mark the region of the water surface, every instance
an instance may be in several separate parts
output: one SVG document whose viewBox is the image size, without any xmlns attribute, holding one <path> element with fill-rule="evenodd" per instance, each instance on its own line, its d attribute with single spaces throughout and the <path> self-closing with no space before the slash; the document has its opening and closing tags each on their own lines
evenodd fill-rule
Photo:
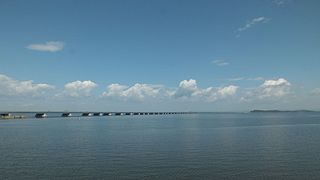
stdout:
<svg viewBox="0 0 320 180">
<path fill-rule="evenodd" d="M 149 116 L 97 117 L 83 117 L 36 119 L 12 120 L 0 120 L 0 179 L 71 179 L 210 179 L 320 179 L 320 113 L 207 113 L 205 114 L 168 115 Z"/>
</svg>

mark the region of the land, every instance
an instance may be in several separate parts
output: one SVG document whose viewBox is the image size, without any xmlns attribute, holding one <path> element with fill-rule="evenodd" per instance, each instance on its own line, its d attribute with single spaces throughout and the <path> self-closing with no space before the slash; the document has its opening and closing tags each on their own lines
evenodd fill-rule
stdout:
<svg viewBox="0 0 320 180">
<path fill-rule="evenodd" d="M 289 112 L 317 112 L 319 111 L 305 110 L 253 110 L 249 112 L 252 113 L 259 113 L 264 112 L 262 113 L 269 112 L 274 113 Z"/>
<path fill-rule="evenodd" d="M 26 117 L 23 116 L 14 116 L 10 114 L 8 115 L 2 115 L 1 114 L 0 119 L 21 119 Z"/>
</svg>

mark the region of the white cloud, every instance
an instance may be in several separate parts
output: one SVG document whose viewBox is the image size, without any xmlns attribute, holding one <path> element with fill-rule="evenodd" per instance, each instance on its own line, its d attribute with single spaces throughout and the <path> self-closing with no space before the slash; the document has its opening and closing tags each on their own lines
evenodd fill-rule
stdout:
<svg viewBox="0 0 320 180">
<path fill-rule="evenodd" d="M 217 93 L 220 97 L 224 98 L 228 96 L 231 96 L 235 94 L 239 87 L 232 85 L 230 85 L 225 87 L 219 88 L 218 89 Z"/>
<path fill-rule="evenodd" d="M 287 79 L 280 78 L 277 80 L 267 80 L 262 84 L 260 88 L 262 89 L 262 93 L 260 96 L 260 98 L 275 97 L 281 97 L 285 95 L 289 94 L 290 91 L 291 83 L 286 80 Z"/>
<path fill-rule="evenodd" d="M 64 94 L 68 95 L 72 97 L 90 96 L 91 91 L 96 87 L 97 87 L 97 84 L 89 80 L 83 81 L 78 81 L 80 80 L 76 81 L 65 84 L 64 89 Z"/>
<path fill-rule="evenodd" d="M 101 95 L 105 96 L 114 97 L 118 96 L 121 97 L 123 93 L 123 92 L 129 87 L 125 85 L 121 85 L 116 83 L 117 84 L 112 84 L 108 86 L 106 91 L 102 93 L 104 94 Z"/>
<path fill-rule="evenodd" d="M 254 18 L 249 21 L 243 26 L 239 28 L 238 27 L 238 32 L 241 32 L 246 30 L 256 25 L 257 24 L 262 23 L 266 23 L 271 19 L 264 17 L 257 17 L 255 18 Z"/>
<path fill-rule="evenodd" d="M 226 66 L 230 64 L 231 63 L 224 61 L 226 60 L 215 60 L 213 61 L 212 62 L 212 63 L 218 66 Z"/>
<path fill-rule="evenodd" d="M 225 80 L 232 81 L 261 81 L 265 79 L 262 77 L 247 78 L 244 77 L 236 77 L 232 78 L 229 78 Z"/>
<path fill-rule="evenodd" d="M 188 100 L 186 99 L 201 101 L 217 101 L 215 100 L 226 98 L 235 94 L 238 88 L 239 87 L 233 85 L 229 86 L 215 88 L 213 87 L 209 87 L 205 89 L 198 88 L 196 80 L 192 79 L 188 80 L 184 80 L 179 83 L 179 87 L 174 90 L 170 90 L 163 86 L 146 84 L 142 84 L 138 83 L 130 87 L 125 85 L 116 84 L 112 84 L 108 86 L 106 91 L 101 96 L 107 97 L 111 97 L 120 99 L 125 100 L 136 100 L 141 101 L 152 98 L 157 99 L 171 98 L 176 99 L 183 99 Z"/>
<path fill-rule="evenodd" d="M 28 49 L 38 51 L 52 52 L 56 52 L 62 50 L 64 47 L 64 43 L 59 41 L 50 41 L 48 42 L 47 42 L 43 44 L 31 44 L 26 47 Z"/>
<path fill-rule="evenodd" d="M 278 78 L 280 79 L 265 80 L 263 84 L 256 88 L 250 89 L 252 90 L 247 90 L 244 97 L 242 97 L 242 100 L 264 99 L 273 99 L 282 97 L 287 95 L 291 93 L 291 83 L 285 79 L 283 78 Z"/>
<path fill-rule="evenodd" d="M 163 96 L 167 96 L 167 92 L 164 90 L 162 86 L 153 85 L 136 83 L 136 84 L 130 87 L 125 85 L 116 84 L 112 84 L 108 86 L 106 91 L 101 94 L 105 97 L 113 97 L 125 100 L 130 100 L 128 99 L 141 101 L 146 99 L 147 98 L 154 98 Z"/>
<path fill-rule="evenodd" d="M 282 78 L 277 79 L 279 80 L 266 80 L 262 85 L 262 87 L 270 87 L 285 86 L 289 86 L 291 85 L 290 82 L 289 83 L 286 79 Z"/>
<path fill-rule="evenodd" d="M 196 80 L 192 79 L 188 80 L 184 80 L 180 82 L 178 90 L 174 93 L 174 96 L 178 98 L 181 97 L 190 97 L 195 93 L 198 91 L 197 83 Z"/>
<path fill-rule="evenodd" d="M 49 90 L 54 89 L 55 87 L 51 85 L 47 84 L 39 84 L 33 83 L 33 81 L 32 80 L 26 81 L 19 81 L 5 75 L 1 74 L 0 75 L 0 96 L 7 96 L 26 95 L 37 96 L 43 94 Z"/>
<path fill-rule="evenodd" d="M 277 5 L 280 6 L 282 6 L 290 2 L 292 0 L 273 0 L 272 2 Z"/>
<path fill-rule="evenodd" d="M 173 96 L 176 98 L 182 98 L 186 99 L 190 98 L 196 100 L 215 101 L 219 99 L 221 99 L 234 95 L 237 91 L 238 87 L 233 85 L 222 87 L 217 88 L 211 87 L 209 87 L 205 89 L 198 88 L 196 80 L 192 79 L 188 80 L 184 80 L 180 82 L 179 87 L 176 91 Z"/>
</svg>

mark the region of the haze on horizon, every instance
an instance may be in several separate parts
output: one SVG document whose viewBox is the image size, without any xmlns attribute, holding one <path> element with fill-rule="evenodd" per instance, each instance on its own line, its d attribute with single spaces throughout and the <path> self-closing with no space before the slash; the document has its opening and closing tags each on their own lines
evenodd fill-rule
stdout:
<svg viewBox="0 0 320 180">
<path fill-rule="evenodd" d="M 320 1 L 276 0 L 212 1 L 208 0 L 194 1 L 163 0 L 159 1 L 138 0 L 134 1 L 86 1 L 82 0 L 72 1 L 31 1 L 1 0 L 0 5 L 0 111 L 37 111 L 41 110 L 60 111 L 178 111 L 248 111 L 254 109 L 271 109 L 290 110 L 301 109 L 320 110 L 320 20 Z"/>
</svg>

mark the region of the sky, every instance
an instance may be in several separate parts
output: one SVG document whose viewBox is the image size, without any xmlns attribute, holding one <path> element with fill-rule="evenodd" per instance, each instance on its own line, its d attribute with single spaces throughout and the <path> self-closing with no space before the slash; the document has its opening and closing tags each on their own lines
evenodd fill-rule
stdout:
<svg viewBox="0 0 320 180">
<path fill-rule="evenodd" d="M 230 111 L 241 112 L 256 109 L 271 109 L 290 110 L 301 109 L 320 110 L 320 0 L 245 0 L 241 1 L 231 0 L 124 0 L 67 0 L 43 0 L 33 1 L 0 0 L 0 111 L 169 111 L 208 111 L 219 112 Z"/>
</svg>

